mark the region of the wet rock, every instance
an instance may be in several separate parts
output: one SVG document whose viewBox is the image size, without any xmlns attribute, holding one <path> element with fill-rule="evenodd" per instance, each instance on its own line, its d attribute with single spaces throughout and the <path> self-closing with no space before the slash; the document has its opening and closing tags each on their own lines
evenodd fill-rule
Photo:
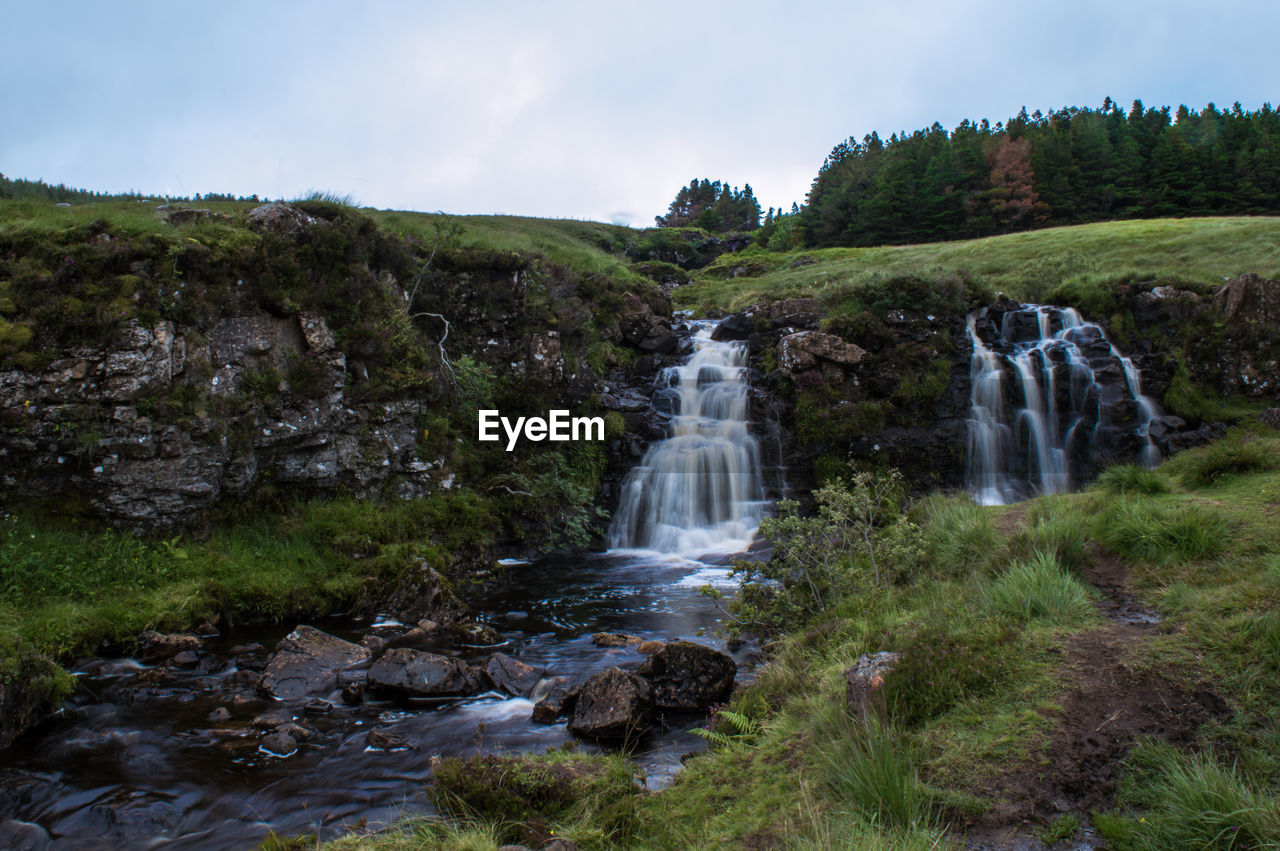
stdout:
<svg viewBox="0 0 1280 851">
<path fill-rule="evenodd" d="M 853 366 L 863 361 L 868 355 L 865 350 L 834 335 L 816 331 L 802 331 L 782 337 L 778 345 L 778 362 L 781 369 L 788 373 L 794 373 L 813 368 L 823 361 L 843 366 Z"/>
<path fill-rule="evenodd" d="M 1227 427 L 1224 422 L 1206 424 L 1194 430 L 1183 431 L 1168 435 L 1163 441 L 1157 441 L 1161 449 L 1165 454 L 1173 454 L 1198 445 L 1202 445 L 1225 437 L 1227 433 Z"/>
<path fill-rule="evenodd" d="M 591 641 L 597 647 L 611 648 L 622 647 L 634 644 L 638 644 L 643 640 L 638 637 L 619 633 L 610 633 L 602 632 L 593 634 Z"/>
<path fill-rule="evenodd" d="M 372 655 L 368 649 L 328 634 L 304 624 L 281 640 L 260 679 L 259 686 L 264 692 L 281 699 L 295 699 L 313 695 L 325 695 L 336 688 L 338 671 L 367 663 Z"/>
<path fill-rule="evenodd" d="M 503 653 L 496 653 L 486 662 L 485 671 L 496 688 L 514 697 L 527 697 L 541 680 L 541 676 L 535 668 Z"/>
<path fill-rule="evenodd" d="M 270 754 L 281 757 L 286 757 L 295 753 L 298 748 L 297 741 L 291 736 L 283 732 L 274 732 L 262 737 L 261 748 Z"/>
<path fill-rule="evenodd" d="M 458 641 L 464 645 L 483 647 L 507 643 L 498 632 L 487 625 L 473 622 L 469 622 L 454 627 L 453 631 Z"/>
<path fill-rule="evenodd" d="M 651 655 L 659 651 L 665 646 L 664 642 L 652 640 L 640 642 L 636 647 L 637 652 L 646 655 Z"/>
<path fill-rule="evenodd" d="M 223 723 L 229 721 L 231 717 L 230 711 L 225 707 L 220 706 L 211 712 L 208 717 L 208 720 L 213 723 Z"/>
<path fill-rule="evenodd" d="M 845 671 L 846 689 L 846 701 L 850 711 L 856 718 L 863 718 L 871 712 L 884 712 L 883 689 L 885 677 L 893 671 L 901 658 L 902 653 L 883 651 L 872 654 L 864 654 L 858 658 L 854 665 Z"/>
<path fill-rule="evenodd" d="M 736 674 L 736 664 L 732 658 L 723 653 L 703 645 L 681 641 L 667 644 L 648 657 L 636 673 L 648 682 L 655 706 L 662 709 L 687 710 L 698 710 L 726 700 L 731 692 Z"/>
<path fill-rule="evenodd" d="M 568 715 L 577 699 L 579 688 L 569 677 L 558 676 L 540 680 L 529 697 L 534 703 L 531 720 L 537 723 L 551 724 Z"/>
<path fill-rule="evenodd" d="M 467 607 L 454 593 L 448 581 L 423 560 L 402 573 L 389 594 L 378 602 L 376 609 L 390 614 L 407 625 L 427 618 L 443 625 L 459 622 L 467 616 Z"/>
<path fill-rule="evenodd" d="M 422 630 L 427 633 L 437 632 L 441 628 L 439 623 L 429 618 L 425 618 L 418 621 L 417 628 Z"/>
<path fill-rule="evenodd" d="M 261 653 L 265 652 L 265 647 L 259 643 L 255 642 L 248 644 L 238 644 L 233 646 L 229 651 L 230 655 L 237 656 L 246 654 Z"/>
<path fill-rule="evenodd" d="M 476 694 L 484 690 L 479 671 L 461 660 L 407 648 L 397 648 L 389 651 L 370 667 L 368 674 L 368 689 L 374 693 L 403 698 L 416 697 L 454 697 Z"/>
<path fill-rule="evenodd" d="M 0 818 L 0 847 L 11 849 L 15 851 L 35 851 L 52 847 L 53 839 L 47 831 L 38 825 L 9 818 Z"/>
<path fill-rule="evenodd" d="M 138 635 L 138 648 L 139 656 L 144 663 L 153 664 L 176 656 L 180 653 L 195 650 L 201 646 L 202 640 L 197 636 L 189 634 L 164 634 L 149 630 Z"/>
<path fill-rule="evenodd" d="M 173 667 L 188 669 L 196 667 L 200 661 L 199 655 L 194 650 L 184 650 L 172 657 L 167 663 Z"/>
<path fill-rule="evenodd" d="M 251 723 L 253 727 L 261 729 L 273 729 L 292 722 L 293 720 L 293 714 L 288 709 L 278 708 L 261 713 L 254 718 Z"/>
<path fill-rule="evenodd" d="M 644 733 L 651 724 L 653 708 L 649 683 L 640 677 L 613 666 L 593 675 L 581 686 L 568 721 L 568 731 L 585 738 L 600 741 L 627 740 Z"/>
<path fill-rule="evenodd" d="M 716 341 L 745 341 L 755 331 L 754 314 L 750 312 L 743 312 L 728 316 L 717 324 L 710 337 Z"/>
<path fill-rule="evenodd" d="M 375 654 L 383 650 L 387 644 L 386 640 L 376 635 L 366 635 L 361 638 L 359 644 Z"/>
<path fill-rule="evenodd" d="M 368 732 L 365 738 L 366 746 L 375 749 L 385 750 L 410 749 L 412 745 L 409 739 L 403 735 L 376 729 Z"/>
<path fill-rule="evenodd" d="M 306 701 L 303 706 L 304 713 L 310 715 L 321 715 L 330 713 L 334 707 L 333 703 L 328 700 L 321 698 L 315 698 Z"/>
<path fill-rule="evenodd" d="M 279 726 L 276 731 L 287 735 L 298 741 L 309 741 L 315 734 L 313 730 L 305 726 L 294 722 Z"/>
</svg>

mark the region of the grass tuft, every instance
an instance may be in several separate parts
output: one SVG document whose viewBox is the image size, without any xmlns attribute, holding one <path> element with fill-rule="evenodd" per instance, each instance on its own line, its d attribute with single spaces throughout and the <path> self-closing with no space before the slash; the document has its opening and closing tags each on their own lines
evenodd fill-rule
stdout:
<svg viewBox="0 0 1280 851">
<path fill-rule="evenodd" d="M 1273 443 L 1238 434 L 1204 447 L 1184 453 L 1173 459 L 1165 466 L 1187 486 L 1193 488 L 1206 488 L 1232 477 L 1253 473 L 1274 471 L 1280 468 L 1280 458 L 1275 454 Z"/>
<path fill-rule="evenodd" d="M 1023 622 L 1039 619 L 1053 624 L 1068 625 L 1086 621 L 1094 614 L 1088 593 L 1080 581 L 1064 570 L 1054 554 L 1042 551 L 1036 553 L 1029 559 L 1017 562 L 993 581 L 984 594 L 987 605 L 992 612 Z"/>
<path fill-rule="evenodd" d="M 1159 495 L 1171 492 L 1170 482 L 1161 471 L 1148 469 L 1134 464 L 1113 466 L 1103 471 L 1097 479 L 1097 484 L 1103 489 L 1112 493 L 1133 493 L 1149 495 Z"/>
</svg>

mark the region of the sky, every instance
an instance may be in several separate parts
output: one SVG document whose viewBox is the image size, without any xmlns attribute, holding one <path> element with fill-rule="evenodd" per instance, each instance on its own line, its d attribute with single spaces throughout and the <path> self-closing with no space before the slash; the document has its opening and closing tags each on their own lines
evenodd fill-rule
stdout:
<svg viewBox="0 0 1280 851">
<path fill-rule="evenodd" d="M 1100 105 L 1107 96 L 1122 104 L 1258 107 L 1280 101 L 1274 39 L 1280 28 L 1280 2 L 1091 0 L 883 0 L 879 2 L 686 2 L 339 2 L 83 2 L 2 0 L 4 47 L 0 52 L 0 173 L 102 191 L 186 195 L 209 191 L 287 199 L 315 190 L 351 195 L 362 206 L 467 214 L 498 213 L 600 220 L 646 227 L 694 177 L 751 186 L 764 207 L 801 203 L 826 154 L 841 140 L 980 119 L 1004 120 L 1020 110 Z"/>
</svg>

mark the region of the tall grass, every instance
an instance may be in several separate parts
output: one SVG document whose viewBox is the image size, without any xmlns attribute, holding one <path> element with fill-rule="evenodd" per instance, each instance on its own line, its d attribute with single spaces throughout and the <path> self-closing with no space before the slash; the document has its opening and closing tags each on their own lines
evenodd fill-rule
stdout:
<svg viewBox="0 0 1280 851">
<path fill-rule="evenodd" d="M 1170 492 L 1171 486 L 1167 478 L 1161 471 L 1148 469 L 1134 464 L 1110 466 L 1097 477 L 1097 485 L 1110 493 L 1132 493 L 1150 495 L 1157 495 Z"/>
<path fill-rule="evenodd" d="M 1234 767 L 1224 767 L 1207 754 L 1185 755 L 1165 744 L 1143 743 L 1133 749 L 1128 763 L 1134 774 L 1125 781 L 1123 797 L 1127 803 L 1145 813 L 1135 827 L 1131 821 L 1132 834 L 1127 845 L 1142 849 L 1247 849 L 1280 847 L 1280 799 L 1244 776 Z"/>
<path fill-rule="evenodd" d="M 936 571 L 947 576 L 960 576 L 983 569 L 989 565 L 1000 547 L 1001 540 L 995 528 L 990 510 L 976 504 L 966 496 L 950 496 L 934 495 L 922 501 L 912 514 L 923 518 L 923 545 Z"/>
<path fill-rule="evenodd" d="M 1257 439 L 1249 435 L 1233 434 L 1227 438 L 1182 454 L 1169 461 L 1165 468 L 1175 475 L 1186 485 L 1193 488 L 1206 488 L 1232 477 L 1253 473 L 1274 471 L 1280 469 L 1279 441 Z"/>
<path fill-rule="evenodd" d="M 1113 501 L 1109 510 L 1099 511 L 1095 521 L 1095 530 L 1104 545 L 1123 558 L 1157 564 L 1166 564 L 1181 560 L 1198 560 L 1212 558 L 1225 551 L 1231 539 L 1232 524 L 1224 515 L 1212 508 L 1196 504 L 1162 505 L 1146 500 L 1120 498 Z"/>
<path fill-rule="evenodd" d="M 1064 570 L 1053 553 L 1040 551 L 1028 559 L 1016 562 L 1000 575 L 985 589 L 984 597 L 990 611 L 1023 622 L 1038 620 L 1061 625 L 1076 624 L 1087 620 L 1094 614 L 1088 593 L 1079 581 Z"/>
</svg>

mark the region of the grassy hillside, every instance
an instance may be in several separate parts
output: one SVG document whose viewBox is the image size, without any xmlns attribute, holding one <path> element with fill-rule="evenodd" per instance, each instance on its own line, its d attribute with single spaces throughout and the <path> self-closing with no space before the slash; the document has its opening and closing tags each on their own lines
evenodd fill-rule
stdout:
<svg viewBox="0 0 1280 851">
<path fill-rule="evenodd" d="M 673 787 L 650 795 L 617 778 L 615 763 L 573 772 L 601 782 L 568 791 L 564 774 L 539 767 L 575 758 L 561 754 L 443 769 L 444 797 L 465 804 L 461 823 L 416 822 L 383 835 L 343 840 L 332 848 L 488 848 L 528 836 L 564 836 L 587 848 L 936 848 L 1012 836 L 1051 842 L 1091 833 L 1119 849 L 1274 847 L 1280 840 L 1280 737 L 1277 732 L 1280 678 L 1280 434 L 1265 428 L 1182 454 L 1155 471 L 1114 467 L 1090 491 L 1004 507 L 978 507 L 962 497 L 931 497 L 910 506 L 900 519 L 911 545 L 879 552 L 881 569 L 892 565 L 893 580 L 877 582 L 858 546 L 837 547 L 834 567 L 817 580 L 833 593 L 801 617 L 777 608 L 789 628 L 758 677 L 713 725 L 721 734 L 711 753 L 691 759 Z M 863 652 L 903 653 L 866 715 L 850 712 L 844 673 Z M 811 586 L 796 575 L 798 599 L 808 599 Z M 818 554 L 801 556 L 816 570 Z"/>
<path fill-rule="evenodd" d="M 779 254 L 756 248 L 722 257 L 698 274 L 693 285 L 680 290 L 675 297 L 684 306 L 734 311 L 764 299 L 809 296 L 833 302 L 862 287 L 907 274 L 938 276 L 958 274 L 979 278 L 994 289 L 1029 301 L 1043 296 L 1048 289 L 1076 276 L 1112 281 L 1168 278 L 1188 283 L 1216 284 L 1247 271 L 1280 278 L 1280 217 L 1218 217 L 1114 222 L 1055 228 L 974 240 L 902 246 L 800 250 Z"/>
</svg>

